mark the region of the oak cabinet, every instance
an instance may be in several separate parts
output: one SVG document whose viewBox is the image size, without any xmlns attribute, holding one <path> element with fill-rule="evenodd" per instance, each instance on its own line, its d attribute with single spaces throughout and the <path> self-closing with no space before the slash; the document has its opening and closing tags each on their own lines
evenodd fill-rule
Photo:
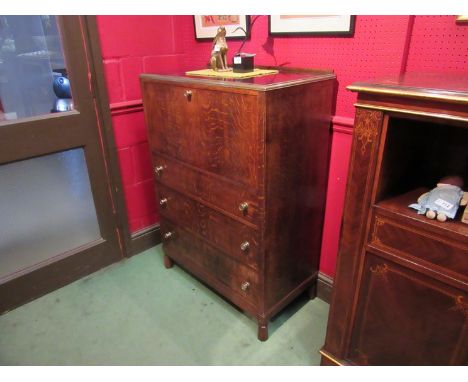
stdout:
<svg viewBox="0 0 468 382">
<path fill-rule="evenodd" d="M 242 80 L 142 74 L 141 79 L 144 107 L 159 202 L 165 265 L 170 268 L 174 261 L 258 320 L 258 338 L 265 341 L 268 336 L 268 320 L 307 288 L 314 295 L 318 269 L 327 180 L 331 114 L 335 77 L 332 72 L 316 70 L 280 70 L 278 74 Z"/>
</svg>

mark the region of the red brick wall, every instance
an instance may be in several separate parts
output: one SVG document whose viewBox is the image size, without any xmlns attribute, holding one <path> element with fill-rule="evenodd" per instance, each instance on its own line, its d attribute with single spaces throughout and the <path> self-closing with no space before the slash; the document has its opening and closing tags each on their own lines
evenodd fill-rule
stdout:
<svg viewBox="0 0 468 382">
<path fill-rule="evenodd" d="M 142 106 L 139 79 L 139 74 L 143 72 L 154 72 L 167 73 L 180 70 L 183 59 L 182 48 L 174 36 L 177 28 L 177 17 L 171 16 L 97 16 L 104 67 L 117 149 L 120 165 L 130 231 L 133 232 L 159 222 L 158 212 L 154 196 L 154 187 L 150 157 Z"/>
</svg>

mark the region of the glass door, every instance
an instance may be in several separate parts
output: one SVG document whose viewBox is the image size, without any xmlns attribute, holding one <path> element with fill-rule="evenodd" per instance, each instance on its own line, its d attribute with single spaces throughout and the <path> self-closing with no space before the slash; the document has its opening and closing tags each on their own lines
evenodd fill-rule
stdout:
<svg viewBox="0 0 468 382">
<path fill-rule="evenodd" d="M 0 16 L 0 313 L 122 258 L 122 250 L 119 245 L 116 215 L 107 159 L 104 153 L 102 132 L 100 128 L 89 60 L 89 41 L 84 18 L 68 16 Z"/>
</svg>

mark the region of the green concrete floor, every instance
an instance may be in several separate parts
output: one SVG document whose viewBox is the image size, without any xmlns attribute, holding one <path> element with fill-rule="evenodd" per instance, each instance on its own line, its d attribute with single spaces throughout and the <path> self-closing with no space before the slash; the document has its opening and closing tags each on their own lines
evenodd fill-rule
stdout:
<svg viewBox="0 0 468 382">
<path fill-rule="evenodd" d="M 139 255 L 106 268 L 23 306 L 0 317 L 0 365 L 318 365 L 320 358 L 318 352 L 324 341 L 329 305 L 318 299 L 311 301 L 303 296 L 287 308 L 270 323 L 270 339 L 264 343 L 256 339 L 256 323 L 177 266 L 167 271 L 162 264 L 162 248 L 158 246 Z"/>
</svg>

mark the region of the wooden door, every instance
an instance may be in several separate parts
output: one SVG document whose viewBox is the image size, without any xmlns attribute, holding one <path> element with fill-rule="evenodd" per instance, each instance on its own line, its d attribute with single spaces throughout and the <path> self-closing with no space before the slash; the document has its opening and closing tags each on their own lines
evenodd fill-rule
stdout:
<svg viewBox="0 0 468 382">
<path fill-rule="evenodd" d="M 123 252 L 119 239 L 115 180 L 111 179 L 112 165 L 108 156 L 106 136 L 101 124 L 95 85 L 95 71 L 92 60 L 89 20 L 84 17 L 28 16 L 1 16 L 2 30 L 13 43 L 8 54 L 2 56 L 0 95 L 3 107 L 0 120 L 0 173 L 2 177 L 0 184 L 0 208 L 4 225 L 0 237 L 0 262 L 2 270 L 0 277 L 0 312 L 6 311 L 68 283 L 122 258 Z M 71 97 L 62 89 L 52 94 L 53 82 L 59 78 L 70 81 Z M 61 106 L 66 105 L 69 110 L 59 111 Z"/>
</svg>

